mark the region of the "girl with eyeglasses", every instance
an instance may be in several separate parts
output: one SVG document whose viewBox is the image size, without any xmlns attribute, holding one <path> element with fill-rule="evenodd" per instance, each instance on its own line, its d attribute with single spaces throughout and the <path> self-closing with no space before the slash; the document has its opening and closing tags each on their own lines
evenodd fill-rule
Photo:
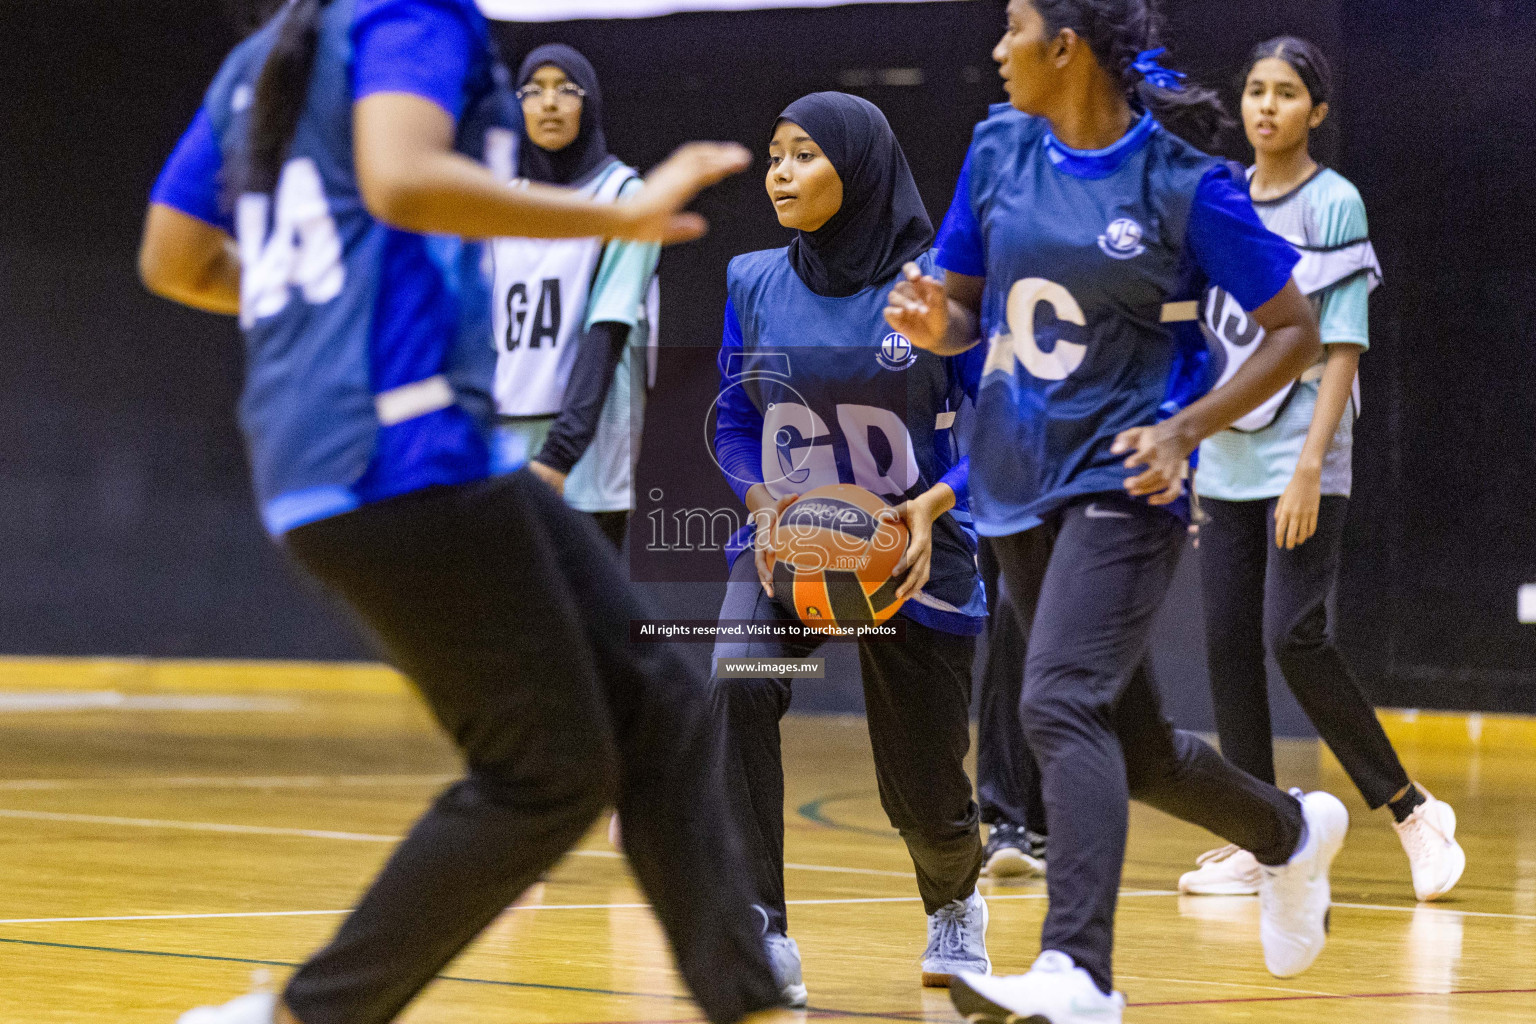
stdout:
<svg viewBox="0 0 1536 1024">
<path fill-rule="evenodd" d="M 616 549 L 621 547 L 634 501 L 633 472 L 638 456 L 646 393 L 648 356 L 654 353 L 657 305 L 656 269 L 660 246 L 619 239 L 508 239 L 494 241 L 493 341 L 498 353 L 495 390 L 502 440 L 532 459 L 528 467 L 563 495 L 568 504 L 592 517 Z M 596 72 L 586 58 L 567 45 L 542 45 L 525 57 L 516 80 L 519 105 L 504 160 L 514 180 L 567 187 L 597 202 L 614 202 L 634 195 L 644 185 L 638 171 L 608 153 L 602 120 L 602 98 Z"/>
</svg>

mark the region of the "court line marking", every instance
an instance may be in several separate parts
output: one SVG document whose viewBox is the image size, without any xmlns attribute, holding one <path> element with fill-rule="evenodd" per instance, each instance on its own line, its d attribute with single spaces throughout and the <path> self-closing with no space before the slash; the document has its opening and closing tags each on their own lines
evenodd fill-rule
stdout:
<svg viewBox="0 0 1536 1024">
<path fill-rule="evenodd" d="M 126 817 L 0 808 L 0 818 L 41 821 L 252 835 L 259 835 L 379 843 L 398 843 L 404 836 L 339 831 Z M 1333 906 L 1346 909 L 1404 913 L 1413 913 L 1421 910 L 1477 918 L 1536 921 L 1536 915 L 1466 910 L 1445 906 L 1413 907 L 1345 902 L 1335 902 Z M 788 862 L 784 868 L 792 870 L 908 879 L 913 876 L 909 872 L 830 865 L 820 865 Z M 625 855 L 616 851 L 582 849 L 569 851 L 574 856 L 620 859 Z M 1012 895 L 992 895 L 988 899 L 1043 898 L 1044 893 L 1016 897 Z M 1174 891 L 1146 890 L 1147 895 L 1178 895 Z"/>
<path fill-rule="evenodd" d="M 234 834 L 280 836 L 339 840 L 359 842 L 397 842 L 404 837 L 338 831 L 216 823 L 134 818 L 59 812 L 0 809 L 0 818 L 82 824 L 92 824 Z"/>
<path fill-rule="evenodd" d="M 111 947 L 92 946 L 32 940 L 0 938 L 0 943 L 15 945 L 131 955 L 135 955 L 264 966 L 296 968 L 302 965 L 296 962 Z M 673 1002 L 693 1002 L 692 996 L 673 993 L 655 993 L 476 978 L 459 976 L 438 975 L 434 980 L 501 987 L 559 991 L 586 994 L 667 1000 Z M 814 1018 L 847 1018 L 881 1020 L 909 1020 L 907 1016 L 888 1013 L 856 1011 L 817 1007 L 807 1007 L 807 1016 Z"/>
<path fill-rule="evenodd" d="M 301 966 L 298 962 L 137 949 L 85 945 L 0 937 L 0 943 L 26 946 L 204 961 L 293 968 Z M 667 993 L 650 993 L 537 983 L 510 981 L 443 975 L 439 975 L 433 980 L 504 987 L 562 991 L 589 994 L 660 999 L 675 1001 L 692 1001 L 690 996 Z"/>
<path fill-rule="evenodd" d="M 336 916 L 348 914 L 352 910 L 302 910 L 298 911 L 260 911 L 31 918 L 17 919 L 0 919 L 0 925 L 190 920 L 264 918 L 315 916 Z M 651 904 L 637 902 L 631 903 L 543 904 L 512 905 L 505 912 L 570 910 L 647 909 Z M 921 896 L 901 896 L 897 897 L 859 897 L 787 900 L 787 904 L 795 906 L 838 905 L 920 902 Z M 1003 894 L 986 897 L 989 901 L 1004 900 L 1044 900 L 1046 893 Z M 1151 890 L 1128 890 L 1118 894 L 1125 898 L 1176 895 L 1171 891 Z"/>
<path fill-rule="evenodd" d="M 786 870 L 790 869 L 811 872 L 840 873 L 909 879 L 914 877 L 912 872 L 893 871 L 889 870 L 786 862 L 784 866 Z M 618 851 L 595 849 L 572 850 L 570 855 L 616 859 L 624 859 L 626 855 Z"/>
<path fill-rule="evenodd" d="M 0 818 L 69 823 L 252 835 L 261 835 L 359 842 L 398 843 L 404 836 L 323 830 L 140 818 L 14 809 L 0 809 Z M 785 868 L 794 870 L 908 879 L 912 877 L 911 872 L 815 864 L 785 863 Z M 620 860 L 625 856 L 615 850 L 572 850 L 570 855 Z"/>
<path fill-rule="evenodd" d="M 1536 993 L 1536 988 L 1518 989 L 1484 989 L 1454 990 L 1443 992 L 1415 991 L 1371 993 L 1356 993 L 1239 997 L 1223 999 L 1159 1001 L 1127 1003 L 1127 1008 L 1215 1005 L 1302 1001 L 1336 1001 L 1357 999 L 1432 998 L 1477 995 L 1507 995 Z"/>
<path fill-rule="evenodd" d="M 324 775 L 302 776 L 190 776 L 60 779 L 20 779 L 0 780 L 0 791 L 49 791 L 134 788 L 256 788 L 260 789 L 389 786 L 430 786 L 445 785 L 463 777 L 456 775 Z"/>
<path fill-rule="evenodd" d="M 1137 981 L 1186 985 L 1224 987 L 1307 995 L 1331 996 L 1335 994 L 1319 990 L 1314 990 L 1264 984 L 1185 979 L 1156 976 L 1142 976 L 1131 974 L 1121 974 L 1117 972 L 1117 980 Z"/>
<path fill-rule="evenodd" d="M 1183 1000 L 1129 1003 L 1128 1008 L 1198 1005 L 1227 1005 L 1272 1002 L 1408 998 L 1440 998 L 1474 995 L 1526 995 L 1536 993 L 1536 988 L 1518 989 L 1479 989 L 1438 992 L 1344 993 L 1339 994 L 1270 996 L 1205 1000 Z M 85 945 L 0 937 L 0 943 L 14 945 L 228 963 L 295 968 L 301 965 L 296 962 Z M 434 980 L 504 987 L 561 991 L 590 994 L 685 1001 L 692 1001 L 687 995 L 638 992 L 440 975 Z M 911 1020 L 905 1013 L 886 1013 L 809 1008 L 809 1015 L 845 1018 Z"/>
<path fill-rule="evenodd" d="M 1454 914 L 1466 917 L 1536 921 L 1536 915 L 1512 913 L 1463 910 L 1452 907 L 1429 904 L 1420 904 L 1411 907 L 1405 906 L 1334 902 L 1333 907 L 1371 911 L 1387 911 L 1413 914 L 1421 911 L 1433 914 Z"/>
</svg>

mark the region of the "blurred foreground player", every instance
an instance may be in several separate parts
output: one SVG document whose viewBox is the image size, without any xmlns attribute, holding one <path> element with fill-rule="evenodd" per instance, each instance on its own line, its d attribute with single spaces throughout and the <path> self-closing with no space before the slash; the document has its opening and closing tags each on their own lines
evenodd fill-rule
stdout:
<svg viewBox="0 0 1536 1024">
<path fill-rule="evenodd" d="M 1157 123 L 1187 108 L 1218 110 L 1213 94 L 1190 88 L 1158 62 L 1151 12 L 1144 0 L 1011 0 L 1006 34 L 994 50 L 1010 99 L 978 127 L 937 246 L 944 283 L 911 266 L 889 299 L 888 322 L 922 348 L 948 356 L 988 342 L 971 457 L 977 530 L 995 539 L 1004 578 L 1017 591 L 1026 581 L 1018 545 L 1043 521 L 1056 532 L 1029 639 L 1022 706 L 1024 731 L 1039 764 L 1051 836 L 1049 903 L 1038 958 L 1029 974 L 1005 979 L 963 974 L 950 986 L 955 1005 L 973 1021 L 1119 1022 L 1125 1001 L 1112 987 L 1113 918 L 1124 861 L 1129 795 L 1254 849 L 1265 869 L 1260 931 L 1267 967 L 1281 977 L 1309 968 L 1326 943 L 1330 866 L 1348 828 L 1345 807 L 1328 793 L 1288 795 L 1235 769 L 1196 736 L 1171 728 L 1144 665 L 1150 628 L 1183 549 L 1188 511 L 1181 480 L 1197 442 L 1250 410 L 1316 358 L 1316 319 L 1290 277 L 1295 251 L 1264 228 L 1225 164 L 1170 134 Z M 1175 370 L 1204 353 L 1194 311 L 1208 280 L 1227 289 L 1269 332 L 1249 361 L 1225 386 L 1203 397 Z"/>
<path fill-rule="evenodd" d="M 460 748 L 469 769 L 414 826 L 330 944 L 295 972 L 281 998 L 261 993 L 184 1015 L 187 1024 L 386 1024 L 521 891 L 577 842 L 603 807 L 616 801 L 632 822 L 626 842 L 634 868 L 676 951 L 678 966 L 710 1021 L 729 1024 L 774 1006 L 780 997 L 751 909 L 734 830 L 713 776 L 705 688 L 663 645 L 629 646 L 628 620 L 644 616 L 598 531 L 527 470 L 496 478 L 488 432 L 492 365 L 482 247 L 449 237 L 600 235 L 666 242 L 697 236 L 703 223 L 677 211 L 702 187 L 746 165 L 739 147 L 689 146 L 661 166 L 632 200 L 605 204 L 545 186 L 513 191 L 480 164 L 480 107 L 496 100 L 496 67 L 486 22 L 470 0 L 296 0 L 229 56 L 155 188 L 145 228 L 140 269 L 151 290 L 200 309 L 240 316 L 249 357 L 241 411 L 263 523 L 297 563 L 345 600 L 423 696 Z"/>
</svg>

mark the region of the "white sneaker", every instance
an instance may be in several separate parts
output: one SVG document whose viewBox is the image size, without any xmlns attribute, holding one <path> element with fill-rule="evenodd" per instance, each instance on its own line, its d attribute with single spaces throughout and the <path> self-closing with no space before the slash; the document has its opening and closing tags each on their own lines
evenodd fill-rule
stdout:
<svg viewBox="0 0 1536 1024">
<path fill-rule="evenodd" d="M 1196 870 L 1184 873 L 1178 880 L 1178 892 L 1188 895 L 1216 895 L 1239 896 L 1255 895 L 1259 892 L 1262 875 L 1261 866 L 1251 853 L 1235 845 L 1229 845 L 1198 856 Z"/>
<path fill-rule="evenodd" d="M 1348 830 L 1348 813 L 1343 804 L 1330 794 L 1320 791 L 1302 795 L 1299 790 L 1291 790 L 1301 801 L 1306 831 L 1301 845 L 1283 867 L 1262 866 L 1262 880 L 1260 893 L 1261 937 L 1267 969 L 1276 977 L 1291 977 L 1307 970 L 1326 945 L 1331 899 L 1329 871 Z"/>
<path fill-rule="evenodd" d="M 808 1001 L 808 991 L 803 982 L 801 959 L 796 941 L 784 934 L 769 931 L 764 938 L 775 978 L 780 987 L 782 999 L 785 1005 L 794 1008 L 804 1008 Z"/>
<path fill-rule="evenodd" d="M 990 975 L 993 968 L 984 943 L 989 917 L 987 904 L 979 892 L 973 892 L 968 899 L 952 901 L 928 917 L 928 942 L 922 962 L 922 984 L 926 987 L 944 987 L 950 985 L 953 975 L 963 971 L 983 975 Z"/>
<path fill-rule="evenodd" d="M 272 993 L 261 992 L 249 994 L 217 1007 L 205 1006 L 188 1011 L 178 1018 L 178 1024 L 274 1024 L 278 997 Z"/>
<path fill-rule="evenodd" d="M 1076 966 L 1070 956 L 1059 951 L 1048 950 L 1041 953 L 1027 974 L 999 977 L 963 972 L 956 975 L 950 986 L 951 1000 L 962 1015 L 975 1024 L 1121 1024 L 1125 1001 L 1121 993 L 1103 994 L 1084 969 Z"/>
<path fill-rule="evenodd" d="M 1419 901 L 1431 901 L 1446 895 L 1457 883 L 1465 870 L 1466 862 L 1465 852 L 1455 839 L 1456 817 L 1451 806 L 1435 798 L 1422 788 L 1417 787 L 1425 799 L 1404 822 L 1393 824 L 1409 860 L 1415 893 Z"/>
<path fill-rule="evenodd" d="M 624 852 L 620 819 L 618 814 L 615 810 L 611 815 L 608 830 L 608 839 L 612 847 L 619 852 Z"/>
</svg>

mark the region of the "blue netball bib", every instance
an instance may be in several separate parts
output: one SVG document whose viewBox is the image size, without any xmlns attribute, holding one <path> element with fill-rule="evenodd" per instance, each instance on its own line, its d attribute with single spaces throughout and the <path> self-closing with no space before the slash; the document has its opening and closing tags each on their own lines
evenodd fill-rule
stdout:
<svg viewBox="0 0 1536 1024">
<path fill-rule="evenodd" d="M 488 344 L 490 304 L 480 245 L 397 230 L 374 219 L 363 203 L 353 165 L 352 108 L 360 83 L 354 32 L 365 19 L 399 29 L 378 47 L 395 57 L 396 75 L 376 58 L 367 69 L 395 91 L 416 89 L 422 74 L 401 39 L 430 39 L 433 22 L 447 19 L 459 33 L 461 66 L 449 77 L 452 95 L 428 95 L 460 119 L 459 151 L 478 158 L 505 102 L 485 21 L 468 0 L 452 0 L 458 7 L 384 0 L 338 0 L 323 7 L 308 96 L 273 193 L 239 195 L 232 220 L 242 263 L 241 323 L 249 354 L 240 414 L 264 521 L 273 535 L 362 504 L 436 484 L 453 484 L 486 476 L 491 467 L 488 433 L 494 354 Z M 248 133 L 255 85 L 278 30 L 275 21 L 242 44 L 227 59 L 205 97 L 205 109 L 224 167 L 234 166 Z"/>
<path fill-rule="evenodd" d="M 737 256 L 729 267 L 726 335 L 721 352 L 722 390 L 716 439 L 722 466 L 740 494 L 752 483 L 763 482 L 775 497 L 803 493 L 827 484 L 856 484 L 894 504 L 920 494 L 942 480 L 950 480 L 961 502 L 934 524 L 930 582 L 900 613 L 925 625 L 965 635 L 979 632 L 987 610 L 975 562 L 976 542 L 957 469 L 960 459 L 954 433 L 956 415 L 967 396 L 967 359 L 944 359 L 916 349 L 905 336 L 891 330 L 882 316 L 892 280 L 847 297 L 821 297 L 806 287 L 789 264 L 784 248 Z M 749 441 L 752 449 L 740 463 L 724 458 L 721 440 L 727 433 Z M 932 254 L 925 254 L 919 262 L 931 273 Z"/>
<path fill-rule="evenodd" d="M 951 212 L 939 236 L 939 263 L 950 271 L 985 277 L 981 316 L 985 360 L 971 460 L 973 507 L 979 532 L 997 537 L 1027 529 L 1077 495 L 1123 490 L 1124 479 L 1133 474 L 1110 449 L 1121 430 L 1154 424 L 1196 398 L 1208 387 L 1205 346 L 1196 324 L 1196 302 L 1210 276 L 1242 278 L 1235 290 L 1259 305 L 1283 286 L 1294 258 L 1279 267 L 1247 200 L 1232 193 L 1224 165 L 1165 132 L 1147 115 L 1108 150 L 1071 151 L 1050 136 L 1048 123 L 1000 105 L 977 129 Z"/>
</svg>

